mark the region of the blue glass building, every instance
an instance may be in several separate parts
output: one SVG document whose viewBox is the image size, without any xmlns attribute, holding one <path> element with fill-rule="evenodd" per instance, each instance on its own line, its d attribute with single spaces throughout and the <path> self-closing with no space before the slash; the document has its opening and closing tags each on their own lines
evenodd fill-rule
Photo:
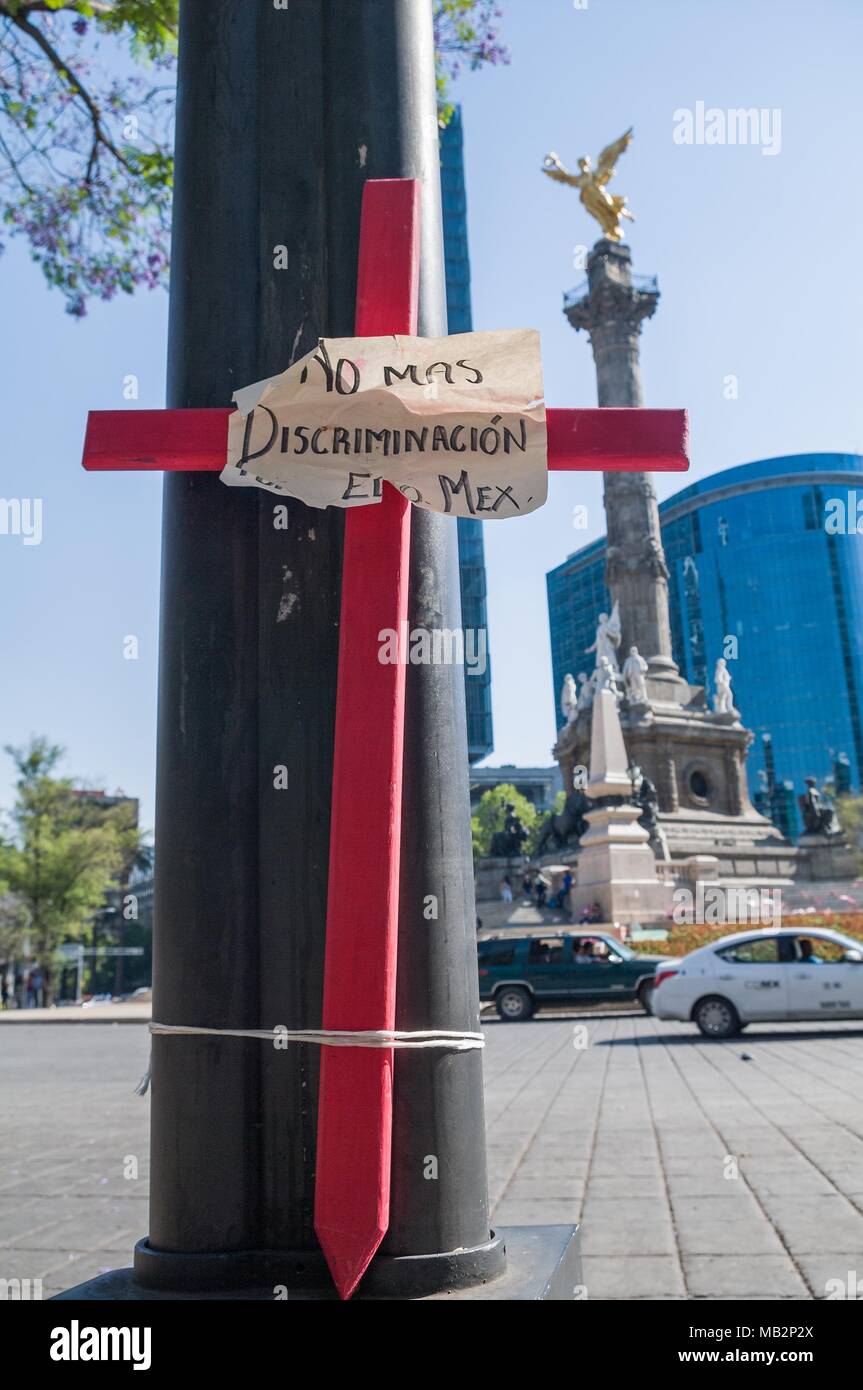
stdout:
<svg viewBox="0 0 863 1390">
<path fill-rule="evenodd" d="M 448 323 L 450 333 L 471 332 L 473 327 L 472 318 L 461 112 L 457 106 L 449 123 L 441 133 L 441 170 Z M 459 518 L 457 522 L 463 627 L 487 633 L 486 578 L 484 560 L 484 545 L 481 522 Z M 493 747 L 490 660 L 482 674 L 472 674 L 465 666 L 465 680 L 469 761 L 476 762 L 491 752 Z"/>
<path fill-rule="evenodd" d="M 796 817 L 796 795 L 804 790 L 804 777 L 829 778 L 841 753 L 847 755 L 852 785 L 863 788 L 863 520 L 855 527 L 858 508 L 863 519 L 863 459 L 859 455 L 813 454 L 763 460 L 739 466 L 690 485 L 659 506 L 662 537 L 669 570 L 670 613 L 674 655 L 683 675 L 694 684 L 711 685 L 715 659 L 729 651 L 735 701 L 745 725 L 757 734 L 747 762 L 751 793 L 762 802 L 765 784 L 778 787 L 777 798 Z M 562 724 L 557 698 L 566 673 L 583 671 L 590 661 L 583 652 L 594 640 L 596 614 L 610 603 L 604 582 L 605 539 L 584 547 L 547 575 L 557 723 Z"/>
</svg>

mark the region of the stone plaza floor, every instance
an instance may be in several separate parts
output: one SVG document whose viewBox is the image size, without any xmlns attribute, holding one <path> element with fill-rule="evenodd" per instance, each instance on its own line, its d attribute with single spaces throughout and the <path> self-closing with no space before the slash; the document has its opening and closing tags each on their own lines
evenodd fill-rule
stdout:
<svg viewBox="0 0 863 1390">
<path fill-rule="evenodd" d="M 827 1029 L 814 1025 L 755 1026 L 729 1043 L 706 1042 L 690 1027 L 622 1013 L 543 1016 L 523 1025 L 487 1020 L 485 1059 L 490 1181 L 494 1225 L 581 1221 L 586 1295 L 592 1299 L 824 1299 L 830 1281 L 863 1274 L 863 1027 L 846 1024 Z M 148 1059 L 148 1032 L 139 1024 L 85 1023 L 23 1024 L 0 1029 L 0 1278 L 42 1279 L 44 1297 L 103 1271 L 130 1263 L 131 1244 L 147 1230 L 147 1153 L 149 1102 L 133 1094 Z"/>
</svg>

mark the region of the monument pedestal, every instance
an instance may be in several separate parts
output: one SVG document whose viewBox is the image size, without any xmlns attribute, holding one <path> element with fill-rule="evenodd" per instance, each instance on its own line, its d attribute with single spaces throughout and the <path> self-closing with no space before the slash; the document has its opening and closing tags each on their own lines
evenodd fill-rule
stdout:
<svg viewBox="0 0 863 1390">
<path fill-rule="evenodd" d="M 475 885 L 476 899 L 477 903 L 493 900 L 501 901 L 501 884 L 504 878 L 508 876 L 512 885 L 513 899 L 517 903 L 521 895 L 521 883 L 529 861 L 525 855 L 508 857 L 485 856 L 478 863 L 475 876 Z"/>
<path fill-rule="evenodd" d="M 853 879 L 860 873 L 856 857 L 843 833 L 833 835 L 805 834 L 798 839 L 797 880 L 822 882 Z"/>
<path fill-rule="evenodd" d="M 598 690 L 594 699 L 590 754 L 590 778 L 585 792 L 596 808 L 584 812 L 589 828 L 581 837 L 575 886 L 572 891 L 573 912 L 576 917 L 580 909 L 598 902 L 606 920 L 623 923 L 642 922 L 665 917 L 671 905 L 670 887 L 658 878 L 655 857 L 649 842 L 649 833 L 638 821 L 642 809 L 634 803 L 616 696 L 610 687 Z"/>
<path fill-rule="evenodd" d="M 657 877 L 655 857 L 646 830 L 638 824 L 639 808 L 628 803 L 606 806 L 586 814 L 590 828 L 582 838 L 577 867 L 577 882 L 572 891 L 573 910 L 576 920 L 580 910 L 597 902 L 602 907 L 604 920 L 623 923 L 642 922 L 665 917 L 671 906 L 671 888 Z"/>
<path fill-rule="evenodd" d="M 648 676 L 649 704 L 632 704 L 624 700 L 619 713 L 627 752 L 655 786 L 659 801 L 658 817 L 674 867 L 685 879 L 685 860 L 705 854 L 718 860 L 718 877 L 738 884 L 789 885 L 794 874 L 797 851 L 772 823 L 759 814 L 750 801 L 746 778 L 746 756 L 753 737 L 736 714 L 717 714 L 706 709 L 703 689 L 676 680 L 677 693 L 686 703 L 669 704 L 663 684 Z M 554 751 L 566 786 L 572 784 L 573 769 L 588 762 L 593 712 L 588 707 L 561 730 Z"/>
</svg>

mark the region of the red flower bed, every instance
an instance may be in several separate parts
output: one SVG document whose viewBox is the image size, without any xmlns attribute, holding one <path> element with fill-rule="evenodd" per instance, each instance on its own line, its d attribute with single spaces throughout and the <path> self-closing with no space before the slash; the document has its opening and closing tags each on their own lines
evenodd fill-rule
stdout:
<svg viewBox="0 0 863 1390">
<path fill-rule="evenodd" d="M 720 926 L 701 924 L 672 925 L 667 941 L 651 940 L 628 943 L 633 950 L 650 955 L 682 956 L 727 936 L 747 929 L 744 925 L 728 924 Z M 863 941 L 863 912 L 835 913 L 829 911 L 811 914 L 798 914 L 783 916 L 782 926 L 803 930 L 817 927 L 828 928 Z M 769 932 L 770 926 L 762 929 Z"/>
</svg>

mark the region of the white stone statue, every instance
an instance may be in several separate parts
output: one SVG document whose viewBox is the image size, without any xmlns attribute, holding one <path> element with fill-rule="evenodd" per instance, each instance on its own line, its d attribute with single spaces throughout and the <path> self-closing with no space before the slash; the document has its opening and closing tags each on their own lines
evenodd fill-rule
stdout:
<svg viewBox="0 0 863 1390">
<path fill-rule="evenodd" d="M 561 693 L 560 702 L 561 711 L 565 718 L 567 724 L 572 723 L 578 711 L 579 694 L 572 674 L 568 673 L 565 677 Z"/>
<path fill-rule="evenodd" d="M 621 692 L 618 683 L 620 673 L 618 668 L 610 661 L 608 657 L 603 655 L 593 675 L 594 692 L 598 693 L 605 689 L 610 689 L 619 702 Z"/>
<path fill-rule="evenodd" d="M 594 685 L 592 679 L 587 673 L 582 671 L 578 673 L 579 688 L 577 710 L 579 712 L 590 708 L 593 702 L 594 694 Z"/>
<path fill-rule="evenodd" d="M 637 646 L 632 645 L 623 667 L 623 675 L 626 693 L 629 700 L 632 704 L 645 704 L 649 701 L 645 677 L 648 670 L 648 663 L 638 651 Z"/>
<path fill-rule="evenodd" d="M 621 640 L 621 631 L 619 609 L 619 604 L 615 602 L 611 616 L 603 612 L 599 616 L 595 641 L 587 650 L 585 654 L 596 653 L 596 668 L 600 669 L 604 659 L 608 660 L 614 671 L 619 671 L 617 653 Z"/>
<path fill-rule="evenodd" d="M 731 678 L 725 658 L 719 658 L 716 663 L 714 675 L 715 691 L 713 699 L 714 712 L 723 714 L 728 713 L 735 713 L 731 684 Z"/>
</svg>

